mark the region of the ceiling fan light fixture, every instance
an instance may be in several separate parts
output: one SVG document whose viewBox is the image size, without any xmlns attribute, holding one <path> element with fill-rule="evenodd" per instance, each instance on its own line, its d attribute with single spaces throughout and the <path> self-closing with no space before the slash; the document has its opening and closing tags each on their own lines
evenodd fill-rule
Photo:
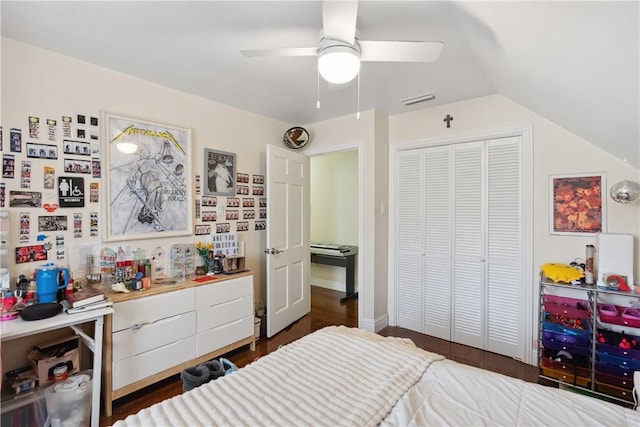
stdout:
<svg viewBox="0 0 640 427">
<path fill-rule="evenodd" d="M 359 52 L 354 48 L 349 46 L 339 45 L 337 46 L 330 46 L 323 49 L 319 52 L 318 59 L 318 69 L 321 76 L 328 82 L 336 84 L 341 84 L 349 82 L 358 75 L 360 67 L 360 57 Z"/>
</svg>

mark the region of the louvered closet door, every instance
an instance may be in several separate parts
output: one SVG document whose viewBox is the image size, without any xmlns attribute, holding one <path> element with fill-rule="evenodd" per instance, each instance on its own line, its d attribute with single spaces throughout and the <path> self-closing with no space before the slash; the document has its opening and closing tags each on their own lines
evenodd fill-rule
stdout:
<svg viewBox="0 0 640 427">
<path fill-rule="evenodd" d="M 523 214 L 522 209 L 523 201 L 522 186 L 521 145 L 519 136 L 487 141 L 487 255 L 486 259 L 487 277 L 487 350 L 512 357 L 522 358 L 524 347 L 521 330 L 524 319 L 522 313 L 524 294 L 522 280 L 523 250 Z"/>
<path fill-rule="evenodd" d="M 485 284 L 485 235 L 484 231 L 485 193 L 484 141 L 458 144 L 453 146 L 453 199 L 453 219 L 454 223 L 452 276 L 453 296 L 452 303 L 453 323 L 452 341 L 459 343 L 485 349 L 485 307 L 486 303 Z"/>
<path fill-rule="evenodd" d="M 397 205 L 396 266 L 396 317 L 398 326 L 422 333 L 423 317 L 422 311 L 423 299 L 422 267 L 423 263 L 422 233 L 423 215 L 423 193 L 422 189 L 423 175 L 423 163 L 422 150 L 407 150 L 399 153 L 396 167 L 398 179 L 396 185 Z"/>
<path fill-rule="evenodd" d="M 447 340 L 451 340 L 451 218 L 450 204 L 451 200 L 451 150 L 449 145 L 424 149 L 424 219 L 423 223 L 424 235 L 424 264 L 423 268 L 424 274 L 423 284 L 424 288 L 424 324 L 423 333 Z"/>
</svg>

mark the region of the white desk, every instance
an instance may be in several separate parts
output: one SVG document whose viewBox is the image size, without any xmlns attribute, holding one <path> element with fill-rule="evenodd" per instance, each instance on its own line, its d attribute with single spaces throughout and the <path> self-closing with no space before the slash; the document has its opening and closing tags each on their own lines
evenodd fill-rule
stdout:
<svg viewBox="0 0 640 427">
<path fill-rule="evenodd" d="M 0 322 L 0 338 L 3 342 L 43 332 L 69 327 L 73 329 L 81 338 L 85 344 L 93 353 L 93 366 L 91 418 L 91 427 L 99 427 L 101 382 L 103 335 L 104 316 L 113 313 L 112 307 L 100 309 L 70 315 L 62 313 L 50 318 L 36 321 L 25 321 L 20 318 L 8 321 Z M 95 330 L 93 338 L 77 327 L 78 324 L 95 322 Z"/>
</svg>

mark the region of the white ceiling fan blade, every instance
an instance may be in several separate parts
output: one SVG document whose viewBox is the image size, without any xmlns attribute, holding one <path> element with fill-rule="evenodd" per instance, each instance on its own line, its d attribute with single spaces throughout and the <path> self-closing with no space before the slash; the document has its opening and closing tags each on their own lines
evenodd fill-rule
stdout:
<svg viewBox="0 0 640 427">
<path fill-rule="evenodd" d="M 445 44 L 441 42 L 409 41 L 358 41 L 360 48 L 360 57 L 361 61 L 396 62 L 432 62 L 437 60 Z"/>
<path fill-rule="evenodd" d="M 244 56 L 249 57 L 274 56 L 318 56 L 318 47 L 307 47 L 305 48 L 278 48 L 262 49 L 242 50 L 240 51 Z"/>
<path fill-rule="evenodd" d="M 340 40 L 353 45 L 355 39 L 357 12 L 358 4 L 357 0 L 345 0 L 343 1 L 323 1 L 322 5 L 323 19 L 323 27 L 324 37 L 328 39 Z"/>
</svg>

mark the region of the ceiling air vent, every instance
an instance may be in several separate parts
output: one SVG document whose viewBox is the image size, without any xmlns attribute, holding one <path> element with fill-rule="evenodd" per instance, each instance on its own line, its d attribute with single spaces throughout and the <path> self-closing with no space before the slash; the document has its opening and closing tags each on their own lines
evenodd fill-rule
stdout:
<svg viewBox="0 0 640 427">
<path fill-rule="evenodd" d="M 400 101 L 405 105 L 408 106 L 416 104 L 427 101 L 433 100 L 437 97 L 432 93 L 428 93 L 421 95 L 418 96 L 407 98 Z"/>
</svg>

